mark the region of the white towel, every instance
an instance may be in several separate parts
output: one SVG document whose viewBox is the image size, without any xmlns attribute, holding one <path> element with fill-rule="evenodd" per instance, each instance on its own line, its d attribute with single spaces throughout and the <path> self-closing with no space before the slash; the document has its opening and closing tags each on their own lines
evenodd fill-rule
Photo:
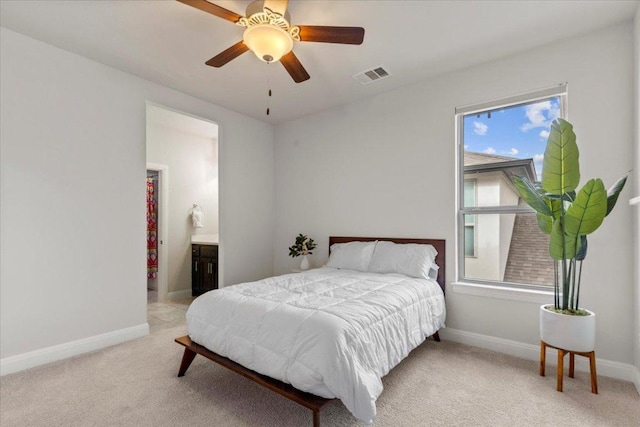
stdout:
<svg viewBox="0 0 640 427">
<path fill-rule="evenodd" d="M 202 223 L 202 211 L 198 211 L 194 210 L 192 213 L 192 219 L 193 227 L 196 228 L 202 228 L 204 227 Z"/>
</svg>

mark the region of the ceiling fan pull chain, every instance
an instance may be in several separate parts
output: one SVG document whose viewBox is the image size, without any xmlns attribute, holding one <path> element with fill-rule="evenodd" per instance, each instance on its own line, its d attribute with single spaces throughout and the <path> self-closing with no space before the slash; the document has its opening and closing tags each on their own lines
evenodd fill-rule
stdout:
<svg viewBox="0 0 640 427">
<path fill-rule="evenodd" d="M 270 107 L 269 109 L 270 103 L 270 99 L 272 95 L 272 91 L 270 87 L 268 90 L 267 107 L 266 111 L 266 115 L 269 115 L 270 113 Z M 270 82 L 268 80 L 268 86 L 270 86 Z"/>
</svg>

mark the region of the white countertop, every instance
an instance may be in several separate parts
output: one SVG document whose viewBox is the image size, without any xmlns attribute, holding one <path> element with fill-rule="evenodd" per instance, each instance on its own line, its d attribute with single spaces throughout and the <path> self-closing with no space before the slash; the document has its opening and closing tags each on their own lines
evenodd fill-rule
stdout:
<svg viewBox="0 0 640 427">
<path fill-rule="evenodd" d="M 216 245 L 218 245 L 219 241 L 219 235 L 217 234 L 203 234 L 199 235 L 192 235 L 191 238 L 191 243 L 193 244 Z"/>
</svg>

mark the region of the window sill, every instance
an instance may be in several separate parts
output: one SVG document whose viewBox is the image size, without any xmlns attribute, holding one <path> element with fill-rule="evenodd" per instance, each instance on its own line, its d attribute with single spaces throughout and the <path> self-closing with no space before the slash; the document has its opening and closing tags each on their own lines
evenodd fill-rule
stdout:
<svg viewBox="0 0 640 427">
<path fill-rule="evenodd" d="M 452 288 L 454 293 L 478 296 L 483 297 L 516 301 L 539 304 L 549 304 L 553 303 L 553 291 L 543 291 L 510 287 L 504 287 L 465 282 L 452 282 Z"/>
</svg>

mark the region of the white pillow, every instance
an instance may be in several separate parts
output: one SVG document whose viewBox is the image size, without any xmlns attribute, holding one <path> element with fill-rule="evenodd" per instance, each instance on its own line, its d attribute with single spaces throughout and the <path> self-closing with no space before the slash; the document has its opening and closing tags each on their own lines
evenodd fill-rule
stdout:
<svg viewBox="0 0 640 427">
<path fill-rule="evenodd" d="M 372 258 L 376 242 L 365 242 L 356 241 L 352 242 L 331 245 L 331 251 L 329 259 L 326 265 L 328 267 L 342 269 L 347 269 L 365 272 L 367 271 Z"/>
<path fill-rule="evenodd" d="M 383 241 L 379 241 L 376 246 L 371 262 L 369 266 L 369 271 L 383 274 L 392 273 L 399 273 L 410 277 L 430 279 L 430 270 L 439 268 L 434 263 L 437 252 L 432 245 L 416 244 L 396 244 L 392 242 Z"/>
<path fill-rule="evenodd" d="M 429 277 L 434 280 L 438 280 L 438 276 L 439 266 L 434 263 L 433 263 L 429 271 Z"/>
</svg>

